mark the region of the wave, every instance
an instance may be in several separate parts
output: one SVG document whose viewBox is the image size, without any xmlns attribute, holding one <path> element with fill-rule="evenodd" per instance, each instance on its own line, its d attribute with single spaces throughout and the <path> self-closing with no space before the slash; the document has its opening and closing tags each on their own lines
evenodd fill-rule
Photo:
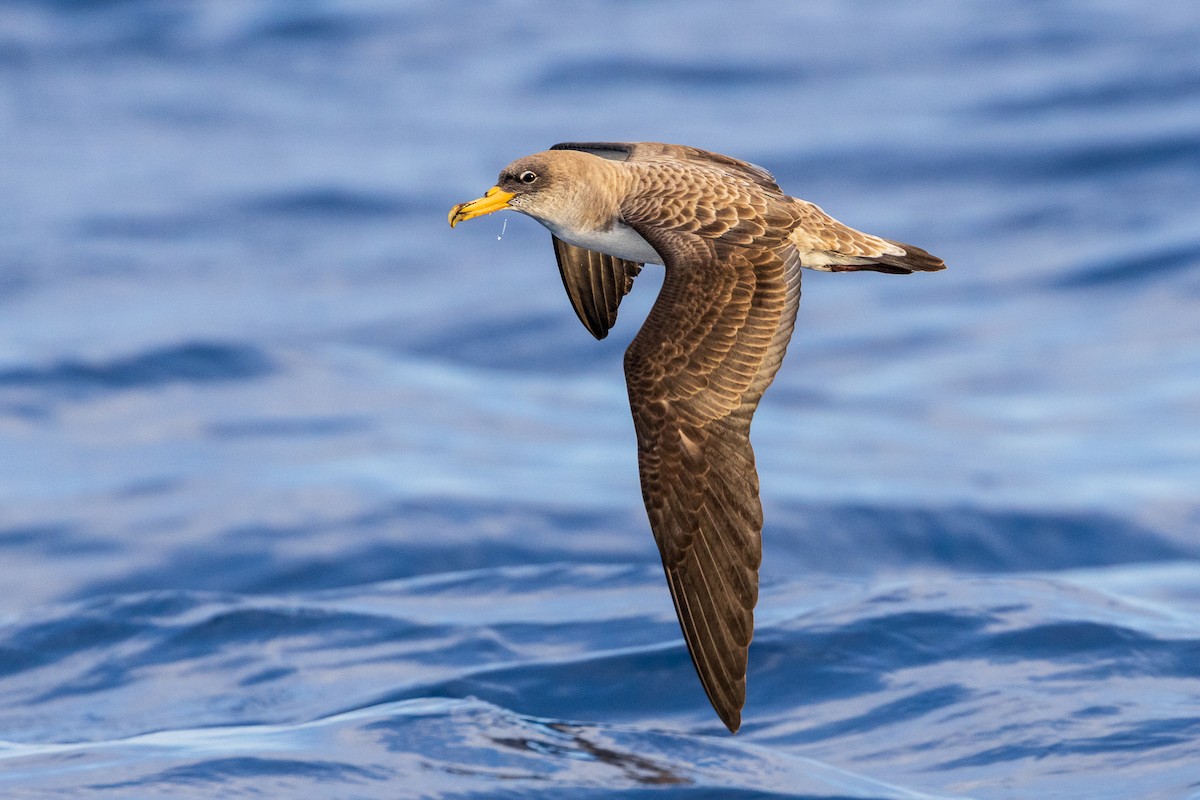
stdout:
<svg viewBox="0 0 1200 800">
<path fill-rule="evenodd" d="M 579 798 L 605 785 L 625 793 L 668 784 L 699 796 L 733 789 L 789 797 L 921 797 L 922 787 L 968 787 L 1002 780 L 1043 787 L 1068 774 L 1076 788 L 1105 773 L 1113 754 L 1154 756 L 1140 786 L 1168 785 L 1200 755 L 1196 718 L 1163 702 L 1200 678 L 1200 618 L 1171 617 L 1077 582 L 1033 577 L 926 579 L 890 584 L 855 580 L 773 582 L 764 588 L 751 662 L 745 727 L 736 739 L 725 736 L 696 683 L 658 571 L 651 567 L 548 566 L 452 573 L 329 591 L 264 597 L 180 591 L 120 595 L 43 608 L 3 627 L 0 662 L 8 699 L 0 723 L 11 743 L 0 751 L 0 784 L 17 779 L 27 788 L 83 781 L 96 796 L 150 786 L 233 787 L 277 779 L 287 786 L 378 786 L 364 791 L 481 793 L 480 780 L 511 780 L 511 792 L 541 791 Z"/>
<path fill-rule="evenodd" d="M 741 797 L 828 800 L 938 800 L 935 796 L 879 781 L 814 759 L 788 755 L 734 740 L 557 721 L 521 715 L 476 699 L 432 698 L 378 705 L 295 724 L 230 726 L 162 731 L 113 740 L 75 744 L 47 745 L 0 744 L 0 787 L 17 777 L 28 792 L 84 788 L 97 798 L 170 790 L 172 797 L 211 797 L 213 792 L 230 795 L 274 785 L 281 790 L 321 796 L 337 786 L 362 798 L 446 797 L 521 798 L 649 797 L 669 788 L 674 796 L 689 798 Z"/>
</svg>

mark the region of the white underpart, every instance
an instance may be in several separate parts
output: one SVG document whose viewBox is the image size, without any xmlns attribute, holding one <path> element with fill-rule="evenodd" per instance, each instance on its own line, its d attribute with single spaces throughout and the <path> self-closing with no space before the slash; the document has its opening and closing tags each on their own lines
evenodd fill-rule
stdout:
<svg viewBox="0 0 1200 800">
<path fill-rule="evenodd" d="M 663 260 L 648 242 L 630 226 L 620 222 L 615 223 L 612 227 L 606 230 L 563 230 L 543 221 L 544 225 L 558 238 L 570 244 L 638 263 L 662 264 Z"/>
</svg>

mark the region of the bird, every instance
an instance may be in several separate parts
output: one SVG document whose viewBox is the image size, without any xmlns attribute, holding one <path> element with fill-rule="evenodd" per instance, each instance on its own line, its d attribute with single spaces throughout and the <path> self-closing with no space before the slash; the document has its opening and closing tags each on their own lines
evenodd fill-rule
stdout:
<svg viewBox="0 0 1200 800">
<path fill-rule="evenodd" d="M 814 204 L 785 194 L 769 171 L 750 162 L 685 145 L 644 142 L 566 142 L 511 162 L 484 196 L 452 207 L 450 225 L 508 208 L 531 217 L 548 229 L 564 287 L 578 318 L 592 335 L 602 340 L 615 323 L 619 304 L 645 263 L 662 264 L 666 272 L 656 301 L 625 354 L 624 369 L 636 436 L 639 474 L 644 504 L 688 652 L 713 710 L 732 734 L 741 726 L 761 560 L 763 519 L 757 471 L 749 437 L 752 416 L 780 366 L 793 331 L 800 297 L 801 269 L 831 272 L 868 271 L 898 274 L 943 270 L 946 263 L 919 247 L 868 234 L 842 224 Z"/>
</svg>

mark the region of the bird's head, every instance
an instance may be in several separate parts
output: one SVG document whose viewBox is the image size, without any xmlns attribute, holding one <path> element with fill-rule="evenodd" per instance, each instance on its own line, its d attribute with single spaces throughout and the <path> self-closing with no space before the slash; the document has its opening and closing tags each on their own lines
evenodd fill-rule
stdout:
<svg viewBox="0 0 1200 800">
<path fill-rule="evenodd" d="M 518 159 L 501 170 L 497 183 L 480 198 L 453 206 L 448 217 L 451 228 L 463 221 L 504 209 L 511 209 L 531 216 L 552 228 L 578 223 L 573 217 L 594 204 L 581 201 L 581 194 L 589 192 L 594 184 L 589 178 L 590 173 L 602 167 L 603 160 L 589 154 L 570 151 L 546 151 Z"/>
</svg>

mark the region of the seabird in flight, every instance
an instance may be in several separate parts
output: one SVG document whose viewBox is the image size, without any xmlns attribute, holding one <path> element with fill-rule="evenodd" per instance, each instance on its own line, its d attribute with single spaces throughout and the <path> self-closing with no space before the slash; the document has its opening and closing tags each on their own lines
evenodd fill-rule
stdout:
<svg viewBox="0 0 1200 800">
<path fill-rule="evenodd" d="M 833 272 L 866 270 L 898 274 L 945 269 L 944 262 L 920 248 L 847 228 L 813 204 L 784 194 L 768 171 L 747 162 L 686 146 L 652 143 L 565 143 L 515 161 L 501 171 L 498 183 L 481 198 L 454 206 L 449 215 L 450 225 L 506 208 L 531 216 L 549 229 L 563 282 L 576 314 L 595 338 L 603 338 L 615 322 L 618 306 L 645 262 L 665 265 L 665 278 L 658 298 L 623 362 L 635 428 L 643 498 L 688 650 L 712 706 L 731 732 L 740 727 L 761 555 L 762 514 L 758 478 L 749 438 L 752 415 L 784 356 L 798 308 L 802 268 Z"/>
</svg>

